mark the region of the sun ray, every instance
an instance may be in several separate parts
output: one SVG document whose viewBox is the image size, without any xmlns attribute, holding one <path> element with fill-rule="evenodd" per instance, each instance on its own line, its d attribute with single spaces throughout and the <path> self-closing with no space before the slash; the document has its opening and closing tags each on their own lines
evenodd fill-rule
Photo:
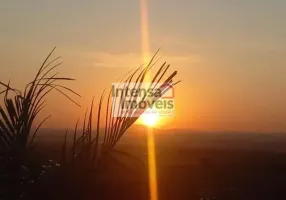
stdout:
<svg viewBox="0 0 286 200">
<path fill-rule="evenodd" d="M 148 115 L 143 115 L 142 119 L 148 127 L 147 141 L 148 155 L 149 178 L 149 180 L 150 200 L 158 200 L 157 180 L 156 165 L 156 155 L 155 146 L 154 133 L 152 127 L 157 121 L 157 115 L 155 116 L 150 116 L 150 114 L 146 114 Z M 142 55 L 144 63 L 148 62 L 150 58 L 149 35 L 148 13 L 148 0 L 140 0 L 141 8 L 141 39 Z M 150 74 L 147 74 L 147 81 L 151 81 L 151 79 Z"/>
</svg>

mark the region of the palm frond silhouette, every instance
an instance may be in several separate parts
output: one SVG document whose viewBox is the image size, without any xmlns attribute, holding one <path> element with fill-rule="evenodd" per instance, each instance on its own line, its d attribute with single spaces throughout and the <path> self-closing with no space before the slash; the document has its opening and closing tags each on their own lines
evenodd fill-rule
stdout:
<svg viewBox="0 0 286 200">
<path fill-rule="evenodd" d="M 104 99 L 106 91 L 104 91 L 101 96 L 99 101 L 95 134 L 93 134 L 92 122 L 93 114 L 94 100 L 93 98 L 88 116 L 86 111 L 83 125 L 82 132 L 79 136 L 78 130 L 78 121 L 76 125 L 73 137 L 73 141 L 70 154 L 67 150 L 67 134 L 66 134 L 62 152 L 63 163 L 67 163 L 71 162 L 74 167 L 77 164 L 87 166 L 91 169 L 96 168 L 98 163 L 102 157 L 108 153 L 114 152 L 123 154 L 130 157 L 134 157 L 130 154 L 126 152 L 122 152 L 114 149 L 115 146 L 126 132 L 138 119 L 142 115 L 144 111 L 136 106 L 118 117 L 111 116 L 114 112 L 119 114 L 125 102 L 137 100 L 152 102 L 148 105 L 153 105 L 164 94 L 171 88 L 181 81 L 174 82 L 173 80 L 177 74 L 177 71 L 173 71 L 169 76 L 165 77 L 170 67 L 165 61 L 157 71 L 151 80 L 150 89 L 158 88 L 162 91 L 161 96 L 153 95 L 140 97 L 136 96 L 128 96 L 122 91 L 119 98 L 119 106 L 115 107 L 112 105 L 115 103 L 112 98 L 112 90 L 111 88 L 106 99 Z M 141 88 L 145 80 L 147 75 L 157 62 L 155 60 L 157 52 L 146 66 L 142 66 L 133 71 L 130 75 L 128 74 L 123 77 L 120 82 L 125 87 L 137 90 Z M 104 129 L 100 128 L 101 117 L 103 119 Z M 103 106 L 106 106 L 105 112 L 103 112 Z M 71 157 L 72 158 L 68 159 L 68 152 Z"/>
<path fill-rule="evenodd" d="M 47 96 L 51 91 L 55 90 L 63 95 L 78 106 L 80 105 L 70 97 L 70 94 L 80 96 L 79 94 L 69 88 L 57 83 L 60 81 L 71 81 L 76 79 L 64 77 L 58 77 L 58 72 L 54 71 L 62 64 L 58 62 L 60 57 L 51 60 L 51 56 L 55 49 L 55 47 L 45 59 L 32 82 L 29 82 L 26 86 L 23 92 L 10 86 L 10 80 L 8 84 L 0 82 L 0 86 L 4 86 L 5 90 L 0 91 L 0 95 L 4 95 L 4 105 L 0 107 L 0 150 L 8 152 L 21 153 L 27 148 L 33 147 L 35 137 L 39 129 L 42 125 L 50 116 L 48 116 L 41 121 L 38 127 L 32 132 L 32 128 L 35 120 L 43 109 L 45 105 L 45 100 Z"/>
</svg>

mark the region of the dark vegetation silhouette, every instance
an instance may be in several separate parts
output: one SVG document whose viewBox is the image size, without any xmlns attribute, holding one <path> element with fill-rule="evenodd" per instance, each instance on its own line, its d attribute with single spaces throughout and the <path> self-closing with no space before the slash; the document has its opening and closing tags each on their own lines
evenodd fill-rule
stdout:
<svg viewBox="0 0 286 200">
<path fill-rule="evenodd" d="M 63 81 L 73 81 L 75 80 L 67 77 L 60 77 L 55 71 L 61 63 L 58 63 L 60 57 L 51 60 L 51 56 L 55 49 L 53 49 L 44 61 L 33 80 L 26 85 L 24 91 L 13 88 L 9 81 L 7 84 L 0 82 L 0 86 L 4 87 L 4 90 L 0 91 L 0 95 L 3 95 L 4 105 L 0 107 L 0 199 L 91 199 L 100 198 L 100 195 L 95 192 L 100 187 L 99 181 L 110 159 L 117 165 L 124 165 L 117 159 L 117 155 L 120 154 L 138 163 L 146 173 L 147 167 L 144 168 L 144 162 L 138 158 L 127 152 L 114 149 L 115 146 L 125 133 L 135 122 L 138 118 L 134 113 L 139 111 L 135 108 L 120 117 L 113 117 L 111 111 L 112 107 L 111 96 L 111 88 L 104 99 L 106 91 L 103 92 L 98 107 L 96 129 L 94 131 L 92 119 L 95 117 L 93 111 L 94 101 L 92 101 L 89 111 L 86 111 L 82 128 L 80 132 L 78 126 L 78 121 L 73 132 L 71 145 L 68 139 L 69 133 L 67 129 L 62 147 L 59 151 L 61 154 L 61 160 L 46 160 L 38 161 L 35 157 L 37 150 L 35 146 L 35 138 L 42 125 L 50 116 L 48 116 L 41 121 L 38 127 L 34 127 L 34 123 L 43 109 L 48 95 L 51 91 L 56 91 L 65 96 L 67 100 L 72 101 L 75 105 L 80 106 L 76 101 L 74 97 L 81 97 L 78 93 L 60 83 Z M 162 95 L 170 89 L 170 85 L 175 86 L 179 82 L 174 82 L 173 80 L 177 74 L 176 70 L 167 76 L 170 65 L 163 63 L 155 74 L 149 88 L 158 88 L 158 83 Z M 156 57 L 157 52 L 148 64 L 130 72 L 122 78 L 121 83 L 128 87 L 131 87 L 131 82 L 135 83 L 134 89 L 139 89 L 146 78 L 147 73 L 152 69 L 157 62 Z M 123 92 L 120 95 L 120 105 L 133 98 L 142 98 L 141 101 L 149 101 L 153 103 L 159 98 L 156 94 L 150 100 L 147 96 L 139 97 L 126 96 Z M 105 127 L 100 129 L 100 120 L 104 121 Z M 119 106 L 117 110 L 113 110 L 113 112 L 119 112 Z M 105 112 L 102 111 L 105 106 Z"/>
</svg>

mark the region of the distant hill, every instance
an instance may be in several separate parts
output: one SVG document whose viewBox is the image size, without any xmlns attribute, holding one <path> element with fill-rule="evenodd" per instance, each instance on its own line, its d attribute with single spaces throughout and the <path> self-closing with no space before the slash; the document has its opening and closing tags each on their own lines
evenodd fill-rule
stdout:
<svg viewBox="0 0 286 200">
<path fill-rule="evenodd" d="M 247 132 L 223 132 L 201 131 L 182 129 L 153 129 L 155 134 L 156 142 L 157 146 L 179 146 L 183 148 L 207 148 L 230 149 L 238 149 L 270 151 L 281 152 L 286 152 L 286 133 L 269 133 Z M 119 144 L 120 145 L 128 144 L 129 145 L 145 145 L 146 143 L 147 127 L 138 125 L 135 125 L 125 134 Z M 36 140 L 40 142 L 49 142 L 61 142 L 63 141 L 66 130 L 60 129 L 41 129 L 38 134 Z M 68 135 L 69 141 L 73 136 L 73 130 L 70 130 Z M 82 131 L 78 130 L 78 135 L 80 135 Z"/>
</svg>

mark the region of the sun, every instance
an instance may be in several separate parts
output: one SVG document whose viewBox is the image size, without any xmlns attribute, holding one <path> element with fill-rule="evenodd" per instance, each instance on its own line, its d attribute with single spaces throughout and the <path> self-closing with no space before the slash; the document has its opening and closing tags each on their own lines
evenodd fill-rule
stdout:
<svg viewBox="0 0 286 200">
<path fill-rule="evenodd" d="M 147 126 L 149 127 L 153 127 L 158 123 L 159 119 L 158 114 L 156 113 L 148 113 L 148 112 L 144 114 L 141 117 L 142 123 Z"/>
</svg>

